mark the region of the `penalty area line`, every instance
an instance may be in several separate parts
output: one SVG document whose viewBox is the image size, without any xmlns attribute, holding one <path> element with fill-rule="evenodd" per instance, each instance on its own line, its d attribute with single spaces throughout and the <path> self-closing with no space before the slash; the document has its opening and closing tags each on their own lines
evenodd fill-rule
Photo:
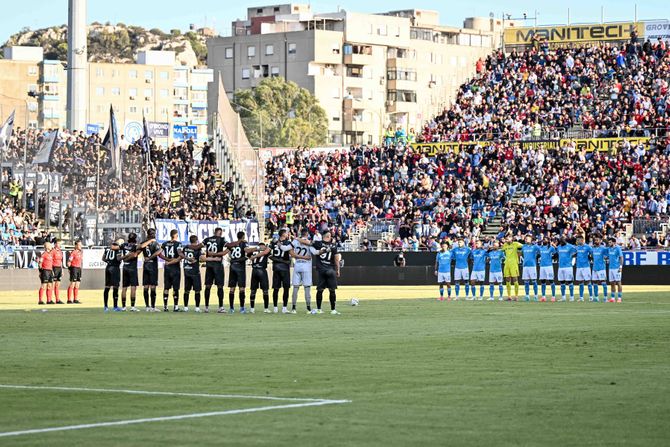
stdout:
<svg viewBox="0 0 670 447">
<path fill-rule="evenodd" d="M 74 425 L 36 429 L 32 429 L 8 432 L 0 432 L 0 437 L 5 437 L 44 433 L 60 431 L 65 431 L 104 427 L 120 426 L 154 422 L 169 421 L 228 415 L 258 412 L 285 409 L 308 407 L 347 403 L 351 401 L 345 400 L 323 400 L 317 401 L 268 406 L 243 409 L 236 409 L 210 412 L 158 417 L 126 420 Z"/>
</svg>

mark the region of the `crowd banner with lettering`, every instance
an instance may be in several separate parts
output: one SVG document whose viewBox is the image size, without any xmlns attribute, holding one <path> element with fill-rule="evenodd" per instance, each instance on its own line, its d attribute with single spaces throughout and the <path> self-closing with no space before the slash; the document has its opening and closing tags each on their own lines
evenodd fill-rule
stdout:
<svg viewBox="0 0 670 447">
<path fill-rule="evenodd" d="M 229 242 L 236 241 L 238 232 L 243 230 L 246 234 L 246 241 L 253 245 L 260 243 L 259 224 L 258 220 L 231 220 L 209 221 L 187 221 L 167 219 L 156 219 L 155 221 L 157 240 L 162 243 L 170 239 L 170 232 L 176 229 L 179 234 L 179 239 L 183 244 L 187 244 L 189 236 L 195 234 L 198 238 L 201 241 L 207 237 L 214 235 L 214 230 L 218 227 L 222 228 L 223 232 L 223 237 Z"/>
<path fill-rule="evenodd" d="M 623 22 L 619 23 L 587 24 L 558 26 L 518 27 L 509 27 L 504 30 L 504 43 L 508 46 L 527 46 L 539 41 L 545 41 L 551 46 L 560 46 L 568 44 L 590 42 L 623 41 L 629 41 L 632 32 L 636 31 L 639 37 L 645 35 L 645 27 L 643 22 Z"/>
<path fill-rule="evenodd" d="M 620 137 L 618 138 L 602 138 L 580 139 L 564 139 L 560 140 L 559 147 L 563 147 L 573 141 L 576 145 L 576 151 L 586 150 L 588 152 L 599 151 L 614 152 L 618 149 L 619 145 L 627 141 L 633 148 L 641 144 L 648 148 L 650 141 L 650 137 Z"/>
<path fill-rule="evenodd" d="M 663 41 L 670 41 L 670 21 L 666 20 L 662 20 L 644 21 L 644 38 L 651 40 L 654 44 L 659 38 Z"/>
<path fill-rule="evenodd" d="M 43 250 L 42 248 L 28 248 L 22 247 L 14 250 L 14 264 L 15 268 L 38 268 L 37 261 Z M 104 269 L 106 265 L 101 259 L 104 249 L 83 249 L 82 268 L 85 269 Z M 64 250 L 64 256 L 63 263 L 65 268 L 66 263 L 69 256 L 70 250 Z"/>
</svg>

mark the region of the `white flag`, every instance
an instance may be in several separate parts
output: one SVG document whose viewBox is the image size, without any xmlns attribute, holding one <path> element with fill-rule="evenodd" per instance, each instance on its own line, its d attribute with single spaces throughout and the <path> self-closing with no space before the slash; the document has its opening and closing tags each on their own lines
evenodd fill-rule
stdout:
<svg viewBox="0 0 670 447">
<path fill-rule="evenodd" d="M 9 141 L 11 137 L 14 123 L 15 111 L 13 111 L 0 129 L 0 152 L 7 150 L 9 145 Z"/>
</svg>

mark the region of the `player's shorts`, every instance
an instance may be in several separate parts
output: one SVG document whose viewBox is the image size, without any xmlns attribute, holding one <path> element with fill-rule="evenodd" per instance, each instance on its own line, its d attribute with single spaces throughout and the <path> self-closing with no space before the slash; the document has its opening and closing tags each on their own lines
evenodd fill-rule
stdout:
<svg viewBox="0 0 670 447">
<path fill-rule="evenodd" d="M 454 281 L 468 281 L 469 279 L 469 271 L 466 267 L 462 269 L 458 268 L 454 270 Z"/>
<path fill-rule="evenodd" d="M 618 270 L 620 269 L 610 269 L 609 272 L 609 281 L 610 283 L 621 282 L 622 275 L 621 271 Z"/>
<path fill-rule="evenodd" d="M 566 267 L 568 268 L 563 267 L 558 269 L 558 281 L 561 282 L 570 282 L 574 280 L 573 270 L 572 267 Z"/>
<path fill-rule="evenodd" d="M 54 266 L 52 271 L 53 273 L 53 281 L 56 282 L 60 282 L 62 278 L 62 267 L 59 266 L 59 267 Z"/>
<path fill-rule="evenodd" d="M 592 276 L 590 268 L 577 268 L 576 271 L 576 278 L 575 276 L 576 281 L 591 281 Z"/>
<path fill-rule="evenodd" d="M 143 275 L 142 282 L 143 286 L 158 286 L 158 269 L 153 267 L 149 268 L 145 267 L 143 269 Z"/>
<path fill-rule="evenodd" d="M 69 278 L 70 282 L 81 282 L 82 273 L 82 269 L 79 267 L 69 267 Z"/>
<path fill-rule="evenodd" d="M 308 287 L 312 286 L 313 282 L 311 265 L 303 267 L 298 264 L 297 263 L 294 269 L 292 277 L 292 286 L 303 286 Z"/>
<path fill-rule="evenodd" d="M 288 288 L 290 287 L 290 273 L 288 269 L 284 270 L 277 270 L 273 269 L 272 285 L 273 289 Z"/>
<path fill-rule="evenodd" d="M 474 271 L 474 269 L 471 273 L 470 278 L 471 281 L 482 282 L 486 281 L 485 280 L 485 272 L 484 270 L 478 271 Z"/>
<path fill-rule="evenodd" d="M 223 264 L 219 264 L 216 266 L 206 266 L 205 275 L 205 286 L 212 286 L 214 283 L 218 288 L 224 287 L 225 283 L 225 275 L 224 271 Z"/>
<path fill-rule="evenodd" d="M 443 284 L 452 282 L 451 281 L 451 273 L 449 272 L 438 272 L 437 275 L 437 280 L 438 284 Z"/>
<path fill-rule="evenodd" d="M 518 264 L 514 263 L 507 264 L 507 262 L 504 266 L 504 277 L 507 278 L 518 278 L 519 276 L 519 268 Z"/>
<path fill-rule="evenodd" d="M 524 266 L 523 269 L 522 276 L 522 280 L 537 280 L 538 276 L 537 271 L 537 267 L 535 266 Z"/>
<path fill-rule="evenodd" d="M 606 270 L 594 270 L 592 273 L 592 281 L 598 281 L 602 282 L 606 281 L 607 277 L 607 273 Z"/>
<path fill-rule="evenodd" d="M 164 289 L 167 290 L 172 289 L 176 291 L 180 289 L 181 279 L 181 268 L 164 268 Z"/>
<path fill-rule="evenodd" d="M 503 275 L 502 271 L 499 271 L 495 272 L 489 272 L 489 283 L 492 284 L 502 284 L 503 282 Z"/>
<path fill-rule="evenodd" d="M 251 290 L 255 290 L 260 289 L 265 291 L 269 289 L 269 280 L 267 270 L 263 268 L 252 268 L 251 277 Z"/>
<path fill-rule="evenodd" d="M 334 289 L 332 290 L 337 289 L 337 278 L 336 273 L 334 269 L 330 269 L 326 270 L 317 271 L 318 279 L 317 290 Z"/>
<path fill-rule="evenodd" d="M 246 269 L 244 265 L 237 266 L 234 264 L 230 266 L 229 274 L 228 287 L 232 287 L 246 288 Z"/>
<path fill-rule="evenodd" d="M 548 266 L 542 267 L 541 265 L 540 270 L 539 279 L 542 281 L 553 281 L 554 279 L 554 270 L 552 266 Z"/>
<path fill-rule="evenodd" d="M 130 270 L 128 269 L 123 269 L 122 285 L 124 288 L 131 287 L 137 287 L 139 284 L 138 275 L 138 271 L 135 269 Z"/>
<path fill-rule="evenodd" d="M 199 293 L 202 289 L 202 283 L 199 271 L 197 274 L 191 275 L 184 275 L 184 290 L 188 293 L 191 289 Z"/>
<path fill-rule="evenodd" d="M 119 287 L 121 276 L 120 267 L 107 267 L 105 270 L 105 287 Z"/>
<path fill-rule="evenodd" d="M 46 270 L 40 269 L 39 274 L 41 284 L 48 284 L 53 282 L 53 271 L 51 270 Z"/>
</svg>

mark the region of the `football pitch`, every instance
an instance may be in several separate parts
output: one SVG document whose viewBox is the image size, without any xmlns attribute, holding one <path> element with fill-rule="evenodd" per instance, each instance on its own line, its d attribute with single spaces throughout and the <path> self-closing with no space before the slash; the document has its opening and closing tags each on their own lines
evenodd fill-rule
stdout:
<svg viewBox="0 0 670 447">
<path fill-rule="evenodd" d="M 389 445 L 604 446 L 621 445 L 666 446 L 670 441 L 670 289 L 625 287 L 624 303 L 436 302 L 436 287 L 342 288 L 339 292 L 339 315 L 305 315 L 301 293 L 298 315 L 267 314 L 240 315 L 153 313 L 101 313 L 101 292 L 81 292 L 82 306 L 34 306 L 34 293 L 0 293 L 0 444 L 4 446 L 230 445 L 295 446 Z M 353 296 L 361 301 L 358 307 L 346 306 Z"/>
</svg>

